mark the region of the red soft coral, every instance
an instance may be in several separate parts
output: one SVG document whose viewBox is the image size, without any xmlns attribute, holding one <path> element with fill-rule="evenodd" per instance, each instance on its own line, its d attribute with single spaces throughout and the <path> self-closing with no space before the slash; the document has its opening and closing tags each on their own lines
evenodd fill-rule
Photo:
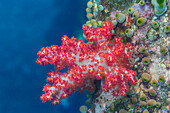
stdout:
<svg viewBox="0 0 170 113">
<path fill-rule="evenodd" d="M 77 40 L 73 36 L 70 40 L 67 36 L 62 37 L 62 46 L 59 47 L 53 44 L 51 47 L 42 48 L 38 53 L 39 58 L 35 61 L 39 64 L 47 64 L 49 63 L 54 64 L 56 70 L 48 73 L 47 81 L 53 85 L 45 85 L 43 91 L 46 93 L 41 96 L 43 102 L 49 101 L 53 99 L 52 104 L 59 104 L 61 99 L 65 98 L 69 96 L 79 88 L 79 91 L 87 90 L 93 92 L 95 88 L 94 80 L 99 80 L 105 77 L 105 84 L 102 89 L 107 92 L 107 91 L 111 91 L 114 96 L 119 95 L 125 95 L 128 90 L 128 81 L 130 81 L 134 86 L 138 80 L 135 78 L 136 74 L 134 71 L 128 69 L 129 65 L 128 59 L 131 54 L 130 50 L 134 47 L 129 44 L 125 45 L 121 43 L 121 38 L 114 37 L 113 45 L 110 40 L 112 33 L 113 25 L 111 22 L 107 21 L 102 23 L 102 27 L 97 27 L 95 30 L 93 27 L 89 27 L 83 24 L 83 29 L 88 41 L 92 41 L 96 43 L 90 43 L 86 44 L 81 40 Z M 66 67 L 69 69 L 66 73 L 61 73 L 58 71 Z"/>
</svg>

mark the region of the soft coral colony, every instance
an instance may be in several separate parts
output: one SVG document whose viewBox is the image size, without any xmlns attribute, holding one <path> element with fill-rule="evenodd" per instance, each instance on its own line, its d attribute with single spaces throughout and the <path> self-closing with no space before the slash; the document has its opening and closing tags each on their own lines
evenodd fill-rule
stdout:
<svg viewBox="0 0 170 113">
<path fill-rule="evenodd" d="M 107 0 L 88 0 L 86 9 L 88 21 L 82 27 L 84 32 L 83 37 L 89 42 L 85 43 L 81 40 L 76 39 L 75 37 L 69 38 L 65 35 L 62 38 L 62 46 L 53 45 L 49 47 L 42 48 L 38 53 L 38 58 L 36 62 L 41 65 L 47 64 L 49 63 L 54 65 L 55 70 L 48 73 L 47 81 L 49 84 L 45 85 L 43 90 L 44 94 L 40 97 L 43 102 L 50 101 L 52 100 L 52 104 L 59 104 L 62 100 L 78 90 L 80 92 L 87 91 L 89 99 L 85 103 L 91 105 L 90 109 L 83 105 L 79 108 L 82 113 L 88 112 L 91 113 L 128 113 L 147 113 L 170 112 L 170 57 L 169 53 L 170 49 L 170 3 L 166 0 L 139 0 L 123 0 L 119 1 Z M 59 71 L 67 66 L 68 70 L 65 74 Z"/>
<path fill-rule="evenodd" d="M 102 86 L 103 90 L 107 92 L 112 92 L 113 96 L 125 95 L 129 88 L 128 83 L 129 82 L 132 84 L 136 85 L 137 80 L 135 71 L 128 69 L 129 65 L 128 60 L 131 54 L 130 50 L 134 47 L 129 44 L 123 45 L 120 38 L 115 37 L 113 43 L 110 41 L 112 33 L 113 25 L 111 22 L 107 21 L 103 22 L 102 26 L 95 29 L 93 27 L 89 27 L 85 25 L 83 25 L 84 34 L 87 36 L 87 40 L 90 41 L 97 42 L 94 44 L 89 43 L 87 44 L 81 40 L 77 40 L 73 36 L 70 40 L 67 36 L 62 37 L 62 46 L 59 47 L 54 45 L 50 47 L 42 48 L 38 53 L 39 57 L 37 61 L 38 64 L 47 64 L 49 63 L 54 64 L 56 70 L 48 73 L 47 81 L 54 85 L 48 85 L 50 84 L 45 85 L 43 91 L 46 93 L 41 96 L 42 101 L 45 102 L 48 100 L 53 100 L 52 103 L 55 104 L 60 103 L 60 100 L 70 95 L 78 89 L 81 93 L 83 90 L 87 90 L 91 92 L 95 92 L 95 87 L 94 80 L 98 80 L 105 79 L 105 85 Z M 58 71 L 67 66 L 68 70 L 66 73 L 61 73 Z"/>
</svg>

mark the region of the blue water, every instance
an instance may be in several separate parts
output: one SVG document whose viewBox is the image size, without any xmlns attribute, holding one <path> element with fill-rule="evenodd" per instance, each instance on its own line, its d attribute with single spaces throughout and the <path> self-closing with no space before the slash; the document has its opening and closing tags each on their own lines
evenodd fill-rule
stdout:
<svg viewBox="0 0 170 113">
<path fill-rule="evenodd" d="M 37 64 L 35 62 L 38 56 L 36 55 L 39 50 L 43 47 L 53 45 L 61 45 L 61 36 L 65 35 L 78 37 L 82 32 L 81 28 L 83 23 L 85 23 L 86 19 L 85 15 L 86 15 L 85 9 L 87 0 L 0 0 L 0 113 L 79 113 L 79 107 L 85 103 L 86 97 L 86 93 L 82 94 L 76 93 L 62 102 L 62 104 L 54 106 L 49 102 L 45 103 L 41 103 L 40 97 L 42 93 L 43 86 L 47 83 L 46 80 L 47 73 L 52 70 L 54 70 L 53 66 L 40 66 Z"/>
</svg>

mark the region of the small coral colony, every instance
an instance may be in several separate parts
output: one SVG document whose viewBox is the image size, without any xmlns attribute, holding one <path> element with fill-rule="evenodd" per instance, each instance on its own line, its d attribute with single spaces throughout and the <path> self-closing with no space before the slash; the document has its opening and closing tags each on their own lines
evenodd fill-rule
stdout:
<svg viewBox="0 0 170 113">
<path fill-rule="evenodd" d="M 78 39 L 74 37 L 68 38 L 65 34 L 62 38 L 62 46 L 53 45 L 49 47 L 44 47 L 37 53 L 39 57 L 36 62 L 41 65 L 49 64 L 49 63 L 54 65 L 55 70 L 48 73 L 47 80 L 48 84 L 43 87 L 44 94 L 40 97 L 43 102 L 50 101 L 55 105 L 60 103 L 64 99 L 71 95 L 78 90 L 81 93 L 86 90 L 88 99 L 86 102 L 87 105 L 83 105 L 79 108 L 81 113 L 170 113 L 170 37 L 170 0 L 88 0 L 86 10 L 88 19 L 82 27 L 84 32 L 82 36 L 83 40 Z M 69 69 L 65 73 L 61 73 L 60 70 L 65 68 Z M 87 39 L 87 43 L 82 41 Z"/>
</svg>

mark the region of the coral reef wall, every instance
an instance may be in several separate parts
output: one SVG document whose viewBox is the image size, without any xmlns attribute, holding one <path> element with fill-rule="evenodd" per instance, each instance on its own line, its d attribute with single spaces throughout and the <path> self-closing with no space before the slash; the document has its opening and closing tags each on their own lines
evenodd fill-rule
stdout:
<svg viewBox="0 0 170 113">
<path fill-rule="evenodd" d="M 81 40 L 77 40 L 74 36 L 70 40 L 66 35 L 62 39 L 62 46 L 59 47 L 54 45 L 50 47 L 43 48 L 38 53 L 38 58 L 36 62 L 41 65 L 49 63 L 55 65 L 55 71 L 48 73 L 47 81 L 52 84 L 45 85 L 43 91 L 46 93 L 41 96 L 41 100 L 44 102 L 52 100 L 52 104 L 58 104 L 65 98 L 66 98 L 76 91 L 82 92 L 86 89 L 89 99 L 85 102 L 92 107 L 88 108 L 84 105 L 80 107 L 81 113 L 159 113 L 166 113 L 170 112 L 170 7 L 169 9 L 170 4 L 169 0 L 117 0 L 91 0 L 87 2 L 86 15 L 88 20 L 86 22 L 82 27 L 84 32 L 83 36 L 87 43 L 85 43 Z M 61 73 L 58 71 L 66 67 L 69 69 L 66 73 Z"/>
</svg>

